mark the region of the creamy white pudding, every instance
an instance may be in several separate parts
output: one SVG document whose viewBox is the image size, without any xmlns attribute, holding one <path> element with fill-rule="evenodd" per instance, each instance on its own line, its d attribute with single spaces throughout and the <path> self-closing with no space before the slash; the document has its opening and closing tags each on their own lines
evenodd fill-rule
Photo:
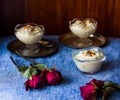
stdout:
<svg viewBox="0 0 120 100">
<path fill-rule="evenodd" d="M 101 67 L 101 66 L 103 63 L 103 62 L 106 58 L 105 54 L 101 48 L 97 47 L 91 47 L 84 49 L 80 50 L 76 50 L 72 52 L 72 56 L 75 63 L 78 68 L 83 72 L 90 73 L 94 73 L 98 71 Z"/>
<path fill-rule="evenodd" d="M 71 21 L 69 21 L 69 27 L 72 33 L 81 38 L 86 38 L 90 36 L 91 34 L 95 33 L 95 32 L 97 28 L 97 23 L 94 19 L 86 18 L 84 19 L 74 19 Z"/>
<path fill-rule="evenodd" d="M 104 54 L 102 52 L 96 51 L 94 49 L 92 50 L 87 50 L 79 51 L 79 52 L 76 56 L 75 54 L 75 59 L 81 60 L 85 61 L 84 60 L 92 61 L 90 60 L 99 60 L 104 57 Z"/>
<path fill-rule="evenodd" d="M 18 39 L 22 42 L 26 44 L 33 44 L 40 40 L 41 40 L 42 37 L 44 33 L 44 28 L 41 24 L 40 26 L 35 24 L 23 24 L 23 26 L 21 25 L 22 26 L 18 25 L 16 26 L 15 30 L 15 34 Z M 21 26 L 20 27 L 20 28 L 17 27 Z"/>
</svg>

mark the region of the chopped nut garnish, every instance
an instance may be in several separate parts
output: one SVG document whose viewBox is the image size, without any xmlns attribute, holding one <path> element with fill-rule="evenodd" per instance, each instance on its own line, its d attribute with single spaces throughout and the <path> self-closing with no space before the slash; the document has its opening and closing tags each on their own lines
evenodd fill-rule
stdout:
<svg viewBox="0 0 120 100">
<path fill-rule="evenodd" d="M 27 29 L 31 28 L 31 25 L 28 25 L 24 26 L 24 29 Z"/>
<path fill-rule="evenodd" d="M 86 56 L 92 56 L 97 54 L 93 51 L 89 51 L 91 50 L 84 52 L 81 53 Z"/>
</svg>

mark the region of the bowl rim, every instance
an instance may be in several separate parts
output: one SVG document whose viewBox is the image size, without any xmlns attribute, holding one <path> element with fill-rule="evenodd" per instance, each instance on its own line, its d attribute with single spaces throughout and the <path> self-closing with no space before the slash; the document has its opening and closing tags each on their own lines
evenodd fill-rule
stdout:
<svg viewBox="0 0 120 100">
<path fill-rule="evenodd" d="M 93 47 L 89 47 L 75 50 L 72 51 L 72 58 L 80 62 L 87 62 L 100 61 L 104 61 L 106 59 L 106 55 L 102 48 L 95 46 L 91 46 Z M 102 58 L 95 60 L 97 59 L 93 60 L 80 60 L 76 58 L 75 59 L 75 54 L 76 56 L 79 51 L 88 50 L 93 50 L 91 49 L 96 49 L 101 52 L 102 52 L 104 56 Z"/>
</svg>

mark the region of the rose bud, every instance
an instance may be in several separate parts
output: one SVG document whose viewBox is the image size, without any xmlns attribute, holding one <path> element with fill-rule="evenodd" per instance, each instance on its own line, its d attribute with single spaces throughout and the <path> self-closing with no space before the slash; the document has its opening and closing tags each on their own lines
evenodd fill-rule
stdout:
<svg viewBox="0 0 120 100">
<path fill-rule="evenodd" d="M 46 73 L 46 78 L 49 86 L 50 85 L 56 85 L 62 82 L 63 78 L 60 72 L 54 69 L 51 70 Z"/>
<path fill-rule="evenodd" d="M 30 88 L 38 89 L 44 87 L 46 85 L 46 81 L 44 77 L 42 76 L 37 75 L 33 75 L 32 78 L 32 80 L 27 80 L 25 83 L 26 87 L 26 91 L 28 91 L 29 87 Z"/>
</svg>

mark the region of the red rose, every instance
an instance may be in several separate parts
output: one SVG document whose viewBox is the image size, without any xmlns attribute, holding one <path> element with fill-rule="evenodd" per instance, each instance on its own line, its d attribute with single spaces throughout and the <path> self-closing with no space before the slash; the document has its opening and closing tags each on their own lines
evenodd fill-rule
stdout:
<svg viewBox="0 0 120 100">
<path fill-rule="evenodd" d="M 39 89 L 40 88 L 44 87 L 46 85 L 46 81 L 44 77 L 39 75 L 33 75 L 32 78 L 32 80 L 28 80 L 25 82 L 26 90 L 27 92 L 29 88 Z"/>
<path fill-rule="evenodd" d="M 88 85 L 86 86 L 80 87 L 82 98 L 83 96 L 84 100 L 96 100 L 96 92 L 94 86 L 90 85 Z"/>
<path fill-rule="evenodd" d="M 97 97 L 101 92 L 100 89 L 101 91 L 104 85 L 104 81 L 94 79 L 90 81 L 91 82 L 86 83 L 86 86 L 80 87 L 82 98 L 83 96 L 84 100 L 96 100 Z M 98 93 L 99 91 L 100 93 Z"/>
<path fill-rule="evenodd" d="M 49 71 L 48 71 L 45 76 L 46 76 L 46 79 L 48 83 L 48 85 L 56 85 L 62 82 L 63 78 L 60 72 L 54 69 L 53 69 Z"/>
</svg>

